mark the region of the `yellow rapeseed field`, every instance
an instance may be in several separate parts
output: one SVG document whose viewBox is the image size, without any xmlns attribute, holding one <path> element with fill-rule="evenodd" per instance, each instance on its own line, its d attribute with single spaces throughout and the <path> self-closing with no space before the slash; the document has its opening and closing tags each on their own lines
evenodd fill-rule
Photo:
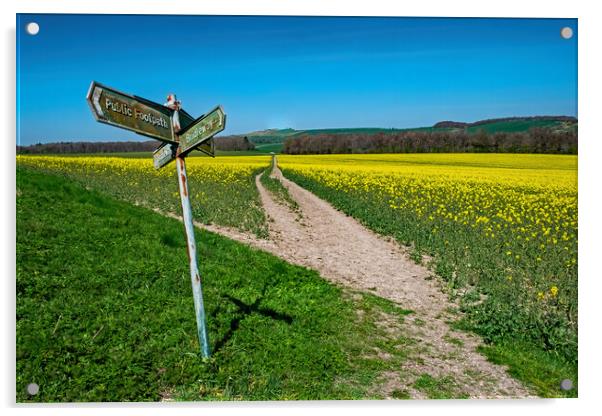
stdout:
<svg viewBox="0 0 602 416">
<path fill-rule="evenodd" d="M 86 172 L 90 174 L 101 173 L 109 173 L 121 176 L 140 173 L 151 176 L 159 176 L 170 177 L 174 175 L 175 166 L 173 162 L 162 169 L 156 170 L 153 166 L 152 157 L 137 158 L 100 156 L 40 156 L 18 155 L 17 162 L 50 170 L 64 172 Z M 245 181 L 250 174 L 259 168 L 265 168 L 271 160 L 269 156 L 250 157 L 234 156 L 226 156 L 218 158 L 200 157 L 190 157 L 186 159 L 187 173 L 192 176 L 201 176 L 208 179 L 225 183 L 231 183 Z"/>
<path fill-rule="evenodd" d="M 70 177 L 90 187 L 137 204 L 169 212 L 180 213 L 176 167 L 174 162 L 158 170 L 154 169 L 151 155 L 142 158 L 93 156 L 30 156 L 22 155 L 17 157 L 18 164 Z M 214 158 L 202 157 L 187 157 L 186 162 L 193 213 L 197 221 L 235 227 L 266 236 L 265 216 L 260 206 L 258 193 L 254 184 L 254 176 L 267 167 L 270 160 L 270 156 L 245 157 L 227 156 Z"/>
<path fill-rule="evenodd" d="M 563 155 L 485 154 L 375 154 L 369 155 L 345 155 L 279 156 L 278 160 L 284 174 L 380 233 L 392 235 L 402 242 L 414 247 L 416 258 L 425 253 L 433 256 L 435 270 L 447 280 L 452 291 L 465 294 L 463 305 L 468 312 L 472 311 L 477 327 L 487 338 L 496 339 L 504 334 L 526 334 L 529 341 L 555 348 L 571 359 L 576 358 L 577 291 L 577 157 Z"/>
<path fill-rule="evenodd" d="M 387 202 L 393 210 L 411 210 L 417 217 L 432 221 L 436 219 L 481 229 L 486 237 L 496 238 L 496 233 L 503 229 L 511 231 L 518 240 L 534 240 L 566 246 L 577 239 L 577 186 L 576 157 L 543 155 L 424 154 L 280 156 L 279 163 L 282 168 L 308 177 L 334 190 L 376 193 Z"/>
</svg>

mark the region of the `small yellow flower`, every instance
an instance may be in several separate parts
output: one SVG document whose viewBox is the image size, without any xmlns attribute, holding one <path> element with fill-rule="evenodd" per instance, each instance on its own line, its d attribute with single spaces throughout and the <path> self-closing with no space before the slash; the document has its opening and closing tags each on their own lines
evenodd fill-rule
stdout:
<svg viewBox="0 0 602 416">
<path fill-rule="evenodd" d="M 550 288 L 550 292 L 552 297 L 556 297 L 558 293 L 558 289 L 555 285 Z"/>
<path fill-rule="evenodd" d="M 537 296 L 538 300 L 543 300 L 545 296 L 543 292 L 539 291 L 541 292 L 538 292 Z"/>
</svg>

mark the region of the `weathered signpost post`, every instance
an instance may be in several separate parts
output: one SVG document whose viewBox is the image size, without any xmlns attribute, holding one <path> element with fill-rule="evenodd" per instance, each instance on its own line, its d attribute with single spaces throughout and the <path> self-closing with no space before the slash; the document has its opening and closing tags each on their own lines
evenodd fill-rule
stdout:
<svg viewBox="0 0 602 416">
<path fill-rule="evenodd" d="M 174 95 L 169 96 L 165 106 L 139 97 L 128 95 L 93 81 L 87 95 L 87 101 L 97 121 L 136 132 L 162 142 L 152 156 L 155 169 L 159 169 L 176 159 L 177 172 L 184 225 L 186 233 L 190 272 L 199 341 L 203 358 L 210 355 L 203 300 L 201 280 L 196 257 L 196 245 L 191 207 L 190 203 L 185 160 L 186 155 L 195 149 L 199 150 L 213 157 L 215 153 L 214 148 L 213 136 L 225 129 L 226 116 L 221 105 L 195 120 L 181 108 Z"/>
</svg>

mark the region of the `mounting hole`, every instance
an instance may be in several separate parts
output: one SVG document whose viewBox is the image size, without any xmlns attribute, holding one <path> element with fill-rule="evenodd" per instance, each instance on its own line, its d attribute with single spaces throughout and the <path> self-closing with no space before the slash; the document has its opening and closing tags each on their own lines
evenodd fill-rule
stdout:
<svg viewBox="0 0 602 416">
<path fill-rule="evenodd" d="M 33 36 L 38 34 L 40 29 L 39 25 L 35 22 L 31 22 L 26 25 L 26 31 L 28 34 Z"/>
<path fill-rule="evenodd" d="M 29 383 L 26 388 L 28 394 L 32 396 L 35 395 L 37 395 L 39 391 L 39 385 L 36 383 Z"/>
<path fill-rule="evenodd" d="M 563 379 L 560 384 L 560 388 L 565 391 L 568 391 L 572 389 L 573 387 L 573 382 L 569 379 Z"/>
<path fill-rule="evenodd" d="M 573 32 L 572 28 L 568 27 L 563 27 L 561 30 L 560 35 L 561 33 L 562 38 L 567 39 L 571 39 L 573 36 Z"/>
</svg>

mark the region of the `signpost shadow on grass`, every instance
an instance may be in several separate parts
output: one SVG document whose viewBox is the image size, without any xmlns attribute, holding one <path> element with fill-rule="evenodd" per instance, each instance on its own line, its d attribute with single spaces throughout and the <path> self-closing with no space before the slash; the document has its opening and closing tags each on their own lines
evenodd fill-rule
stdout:
<svg viewBox="0 0 602 416">
<path fill-rule="evenodd" d="M 235 332 L 239 327 L 241 321 L 255 313 L 275 320 L 284 322 L 289 325 L 291 325 L 294 319 L 289 315 L 276 311 L 272 309 L 260 306 L 261 301 L 264 300 L 265 286 L 261 294 L 252 304 L 247 304 L 242 301 L 227 294 L 222 296 L 232 302 L 238 309 L 237 313 L 235 313 L 236 317 L 230 321 L 230 327 L 221 339 L 217 341 L 214 348 L 214 352 L 219 351 L 231 339 Z"/>
</svg>

